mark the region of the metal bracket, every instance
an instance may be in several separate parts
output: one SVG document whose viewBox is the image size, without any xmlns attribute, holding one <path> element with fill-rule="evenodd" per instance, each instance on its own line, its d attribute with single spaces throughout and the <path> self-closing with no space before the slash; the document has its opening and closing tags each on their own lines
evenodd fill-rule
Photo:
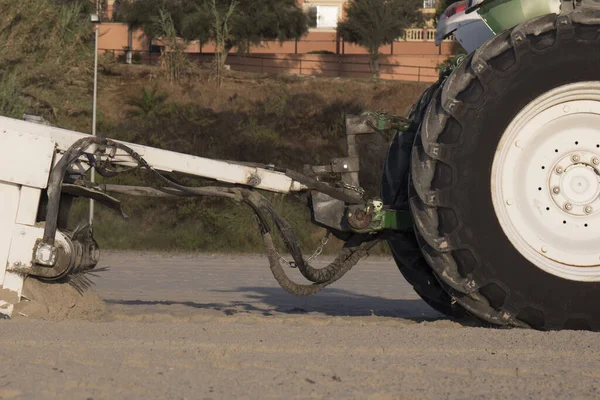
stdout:
<svg viewBox="0 0 600 400">
<path fill-rule="evenodd" d="M 376 200 L 372 200 L 364 209 L 356 206 L 350 208 L 347 215 L 349 224 L 352 231 L 359 233 L 369 233 L 378 232 L 386 230 L 399 231 L 412 231 L 414 225 L 410 211 L 387 209 L 383 208 L 383 202 Z"/>
</svg>

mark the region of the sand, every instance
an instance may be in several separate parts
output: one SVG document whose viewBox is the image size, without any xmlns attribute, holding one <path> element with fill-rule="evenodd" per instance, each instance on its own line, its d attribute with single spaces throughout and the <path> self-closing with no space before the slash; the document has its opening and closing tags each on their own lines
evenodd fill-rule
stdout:
<svg viewBox="0 0 600 400">
<path fill-rule="evenodd" d="M 93 290 L 79 291 L 73 286 L 67 283 L 48 283 L 30 277 L 25 280 L 22 295 L 23 300 L 15 306 L 14 319 L 27 318 L 55 321 L 70 319 L 98 321 L 106 320 L 111 318 L 103 299 Z"/>
<path fill-rule="evenodd" d="M 436 313 L 417 298 L 388 259 L 368 259 L 342 281 L 313 298 L 293 298 L 276 287 L 262 258 L 227 256 L 182 256 L 151 254 L 115 253 L 103 255 L 103 264 L 112 270 L 101 274 L 94 292 L 79 298 L 76 291 L 32 284 L 27 288 L 33 301 L 19 311 L 28 315 L 0 322 L 0 398 L 87 399 L 288 399 L 364 399 L 597 398 L 600 379 L 600 339 L 599 333 L 488 329 L 461 325 Z M 67 293 L 63 299 L 55 300 L 61 289 Z"/>
</svg>

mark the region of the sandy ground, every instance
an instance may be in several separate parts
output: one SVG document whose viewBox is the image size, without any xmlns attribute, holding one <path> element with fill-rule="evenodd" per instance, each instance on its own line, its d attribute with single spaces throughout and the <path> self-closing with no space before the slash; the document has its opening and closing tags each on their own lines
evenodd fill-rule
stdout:
<svg viewBox="0 0 600 400">
<path fill-rule="evenodd" d="M 0 398 L 72 399 L 334 399 L 598 398 L 600 381 L 600 337 L 598 333 L 580 332 L 546 333 L 522 330 L 498 330 L 461 326 L 442 317 L 418 299 L 389 260 L 367 259 L 335 286 L 311 298 L 294 298 L 276 287 L 263 258 L 232 256 L 169 256 L 152 254 L 106 253 L 101 264 L 112 268 L 96 279 L 96 292 L 106 300 L 106 309 L 92 293 L 85 296 L 83 309 L 69 297 L 60 310 L 45 310 L 47 320 L 22 316 L 9 321 L 0 321 Z M 44 317 L 43 311 L 30 305 L 21 311 Z"/>
</svg>

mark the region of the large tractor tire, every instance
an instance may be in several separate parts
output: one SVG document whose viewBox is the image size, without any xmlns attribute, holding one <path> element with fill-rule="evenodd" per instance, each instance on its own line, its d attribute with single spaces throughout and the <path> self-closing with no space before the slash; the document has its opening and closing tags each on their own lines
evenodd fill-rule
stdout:
<svg viewBox="0 0 600 400">
<path fill-rule="evenodd" d="M 480 47 L 454 71 L 434 97 L 427 111 L 412 153 L 411 173 L 415 194 L 410 203 L 423 255 L 446 291 L 464 308 L 482 320 L 498 325 L 529 327 L 546 330 L 573 329 L 600 329 L 600 11 L 577 10 L 569 15 L 548 15 L 527 22 L 497 36 Z"/>
<path fill-rule="evenodd" d="M 411 152 L 426 110 L 433 96 L 439 89 L 444 80 L 440 80 L 427 89 L 410 111 L 407 117 L 413 121 L 411 128 L 407 132 L 399 133 L 395 136 L 389 148 L 382 176 L 381 194 L 384 204 L 395 209 L 404 210 L 409 210 L 409 187 L 410 180 L 409 173 Z M 393 257 L 404 278 L 412 285 L 416 293 L 428 304 L 437 311 L 454 318 L 461 319 L 467 315 L 465 310 L 444 290 L 423 256 L 415 234 L 411 233 L 399 233 L 388 240 Z"/>
</svg>

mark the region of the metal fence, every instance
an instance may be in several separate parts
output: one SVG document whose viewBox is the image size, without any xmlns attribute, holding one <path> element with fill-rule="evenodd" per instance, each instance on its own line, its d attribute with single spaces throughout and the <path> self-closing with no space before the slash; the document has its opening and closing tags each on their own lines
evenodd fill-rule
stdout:
<svg viewBox="0 0 600 400">
<path fill-rule="evenodd" d="M 234 70 L 261 73 L 285 73 L 333 77 L 366 78 L 371 77 L 368 55 L 321 55 L 317 54 L 311 55 L 243 54 L 245 55 L 228 55 L 227 64 Z M 379 65 L 382 79 L 402 80 L 418 82 L 432 82 L 438 79 L 438 72 L 437 67 L 429 66 L 404 64 L 399 62 L 393 62 L 393 58 L 399 58 L 399 56 L 383 56 Z M 160 61 L 160 53 L 147 51 L 131 51 L 130 64 L 158 65 Z M 207 64 L 213 60 L 214 54 L 200 53 L 187 53 L 190 59 L 201 64 Z M 126 51 L 117 49 L 99 49 L 111 55 L 120 62 L 124 63 L 128 62 Z"/>
</svg>

